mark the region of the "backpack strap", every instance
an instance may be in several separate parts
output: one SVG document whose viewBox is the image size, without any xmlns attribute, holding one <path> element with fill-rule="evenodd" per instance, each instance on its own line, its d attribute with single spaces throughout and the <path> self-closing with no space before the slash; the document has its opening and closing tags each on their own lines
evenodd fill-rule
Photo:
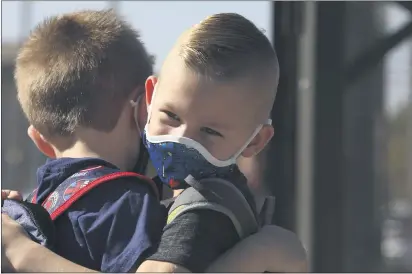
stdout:
<svg viewBox="0 0 412 274">
<path fill-rule="evenodd" d="M 151 179 L 139 174 L 131 172 L 122 172 L 118 170 L 102 166 L 97 166 L 86 169 L 74 174 L 61 183 L 44 201 L 42 205 L 49 213 L 52 220 L 56 219 L 78 200 L 93 189 L 102 184 L 108 182 L 121 178 L 129 177 L 141 179 L 139 182 L 144 182 L 148 184 L 158 199 L 159 199 L 159 192 L 157 186 Z M 36 203 L 36 197 L 37 191 L 35 190 L 27 200 L 31 199 L 32 202 Z"/>
<path fill-rule="evenodd" d="M 35 188 L 26 198 L 25 201 L 28 202 L 32 203 L 36 203 L 37 195 L 37 190 L 39 189 Z"/>
<path fill-rule="evenodd" d="M 251 207 L 242 193 L 231 183 L 225 180 L 217 178 L 207 179 L 202 179 L 201 182 L 196 181 L 191 175 L 185 181 L 191 186 L 186 189 L 176 198 L 169 211 L 167 220 L 167 224 L 171 223 L 175 218 L 186 212 L 194 210 L 205 209 L 214 210 L 224 214 L 230 218 L 240 238 L 242 239 L 253 233 L 257 232 L 259 227 L 257 219 Z"/>
</svg>

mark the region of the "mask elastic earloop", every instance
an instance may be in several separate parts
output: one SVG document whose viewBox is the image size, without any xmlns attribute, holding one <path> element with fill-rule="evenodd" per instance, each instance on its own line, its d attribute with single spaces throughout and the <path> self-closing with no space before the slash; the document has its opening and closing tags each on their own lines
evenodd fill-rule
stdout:
<svg viewBox="0 0 412 274">
<path fill-rule="evenodd" d="M 136 101 L 131 100 L 130 102 L 132 106 L 134 109 L 134 118 L 139 134 L 140 135 L 141 135 L 141 131 L 140 126 L 138 121 L 139 109 L 139 104 L 141 99 L 143 95 L 142 93 L 136 100 Z"/>
<path fill-rule="evenodd" d="M 148 107 L 148 112 L 147 123 L 149 123 L 151 116 L 152 111 L 152 107 L 155 97 L 157 89 L 157 83 L 154 87 L 154 90 L 152 96 L 150 105 Z"/>
<path fill-rule="evenodd" d="M 259 125 L 250 137 L 245 143 L 233 157 L 234 160 L 236 160 L 242 153 L 250 143 L 257 135 L 263 127 L 263 123 L 262 125 Z M 268 119 L 265 125 L 270 125 L 272 124 L 272 120 L 270 119 Z"/>
<path fill-rule="evenodd" d="M 261 129 L 262 129 L 263 125 L 261 125 L 257 127 L 253 133 L 245 143 L 233 157 L 233 160 L 236 160 L 242 153 L 250 143 L 257 135 Z"/>
</svg>

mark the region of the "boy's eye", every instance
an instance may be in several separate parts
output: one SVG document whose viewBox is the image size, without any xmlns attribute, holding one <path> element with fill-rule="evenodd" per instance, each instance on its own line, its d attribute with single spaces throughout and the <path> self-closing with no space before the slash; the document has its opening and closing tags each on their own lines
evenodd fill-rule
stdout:
<svg viewBox="0 0 412 274">
<path fill-rule="evenodd" d="M 210 128 L 206 127 L 205 127 L 200 130 L 210 135 L 219 136 L 219 137 L 223 137 L 224 136 L 220 133 Z"/>
<path fill-rule="evenodd" d="M 164 111 L 165 114 L 170 118 L 177 121 L 180 121 L 180 118 L 175 114 L 169 111 Z"/>
</svg>

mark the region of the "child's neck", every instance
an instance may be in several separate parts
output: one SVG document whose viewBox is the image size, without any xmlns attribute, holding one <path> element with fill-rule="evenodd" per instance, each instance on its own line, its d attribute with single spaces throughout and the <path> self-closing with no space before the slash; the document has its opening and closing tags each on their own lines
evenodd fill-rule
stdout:
<svg viewBox="0 0 412 274">
<path fill-rule="evenodd" d="M 75 146 L 67 150 L 63 151 L 60 155 L 56 155 L 58 159 L 59 158 L 65 158 L 63 157 L 72 158 L 97 158 L 102 159 L 114 165 L 120 169 L 123 170 L 127 170 L 127 166 L 124 160 L 119 157 L 115 157 L 118 155 L 114 155 L 111 153 L 106 153 L 102 151 L 97 151 L 93 150 L 88 147 L 81 144 L 75 145 Z"/>
<path fill-rule="evenodd" d="M 131 168 L 130 166 L 130 162 L 127 144 L 115 138 L 109 134 L 99 134 L 97 138 L 95 134 L 82 134 L 82 137 L 78 136 L 71 147 L 62 151 L 56 151 L 56 158 L 61 158 L 65 157 L 72 158 L 87 158 L 89 157 L 102 159 L 116 166 L 121 170 L 125 171 Z"/>
</svg>

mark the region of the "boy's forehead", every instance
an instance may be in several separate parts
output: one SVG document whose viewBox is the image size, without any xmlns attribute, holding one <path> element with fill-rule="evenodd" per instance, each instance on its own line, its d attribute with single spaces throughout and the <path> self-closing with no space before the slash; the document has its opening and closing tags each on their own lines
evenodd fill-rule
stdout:
<svg viewBox="0 0 412 274">
<path fill-rule="evenodd" d="M 159 85 L 159 101 L 160 107 L 168 109 L 180 115 L 190 116 L 190 119 L 196 120 L 206 126 L 217 129 L 236 129 L 240 127 L 247 127 L 251 125 L 255 125 L 254 117 L 254 104 L 249 98 L 245 98 L 236 86 L 221 86 L 217 84 L 212 84 L 198 83 L 198 85 L 180 85 L 168 86 L 166 81 Z"/>
<path fill-rule="evenodd" d="M 224 81 L 216 81 L 200 74 L 188 68 L 180 58 L 169 57 L 162 69 L 156 93 L 159 93 L 160 100 L 165 102 L 168 101 L 183 108 L 189 109 L 193 113 L 203 114 L 212 118 L 216 116 L 220 116 L 220 120 L 215 123 L 223 123 L 228 119 L 234 120 L 242 119 L 244 123 L 256 123 L 257 113 L 263 109 L 261 98 L 256 94 L 262 94 L 253 89 L 260 88 L 249 79 L 243 79 Z"/>
<path fill-rule="evenodd" d="M 253 98 L 253 87 L 242 82 L 238 81 L 217 82 L 205 76 L 197 74 L 184 68 L 179 72 L 163 76 L 161 78 L 156 88 L 156 93 L 159 92 L 162 97 L 168 97 L 170 96 L 180 100 L 189 100 L 197 98 L 205 100 L 205 102 L 214 102 L 218 103 L 222 101 L 228 100 L 237 105 L 243 105 L 248 102 Z"/>
<path fill-rule="evenodd" d="M 221 81 L 217 81 L 207 76 L 198 73 L 190 69 L 180 62 L 176 62 L 174 67 L 170 70 L 162 71 L 161 77 L 159 79 L 158 88 L 162 90 L 162 92 L 168 92 L 177 93 L 181 91 L 187 92 L 191 91 L 191 96 L 200 96 L 200 95 L 217 98 L 227 95 L 229 93 L 234 93 L 232 97 L 239 96 L 245 97 L 253 93 L 253 88 L 249 81 L 239 80 Z"/>
</svg>

